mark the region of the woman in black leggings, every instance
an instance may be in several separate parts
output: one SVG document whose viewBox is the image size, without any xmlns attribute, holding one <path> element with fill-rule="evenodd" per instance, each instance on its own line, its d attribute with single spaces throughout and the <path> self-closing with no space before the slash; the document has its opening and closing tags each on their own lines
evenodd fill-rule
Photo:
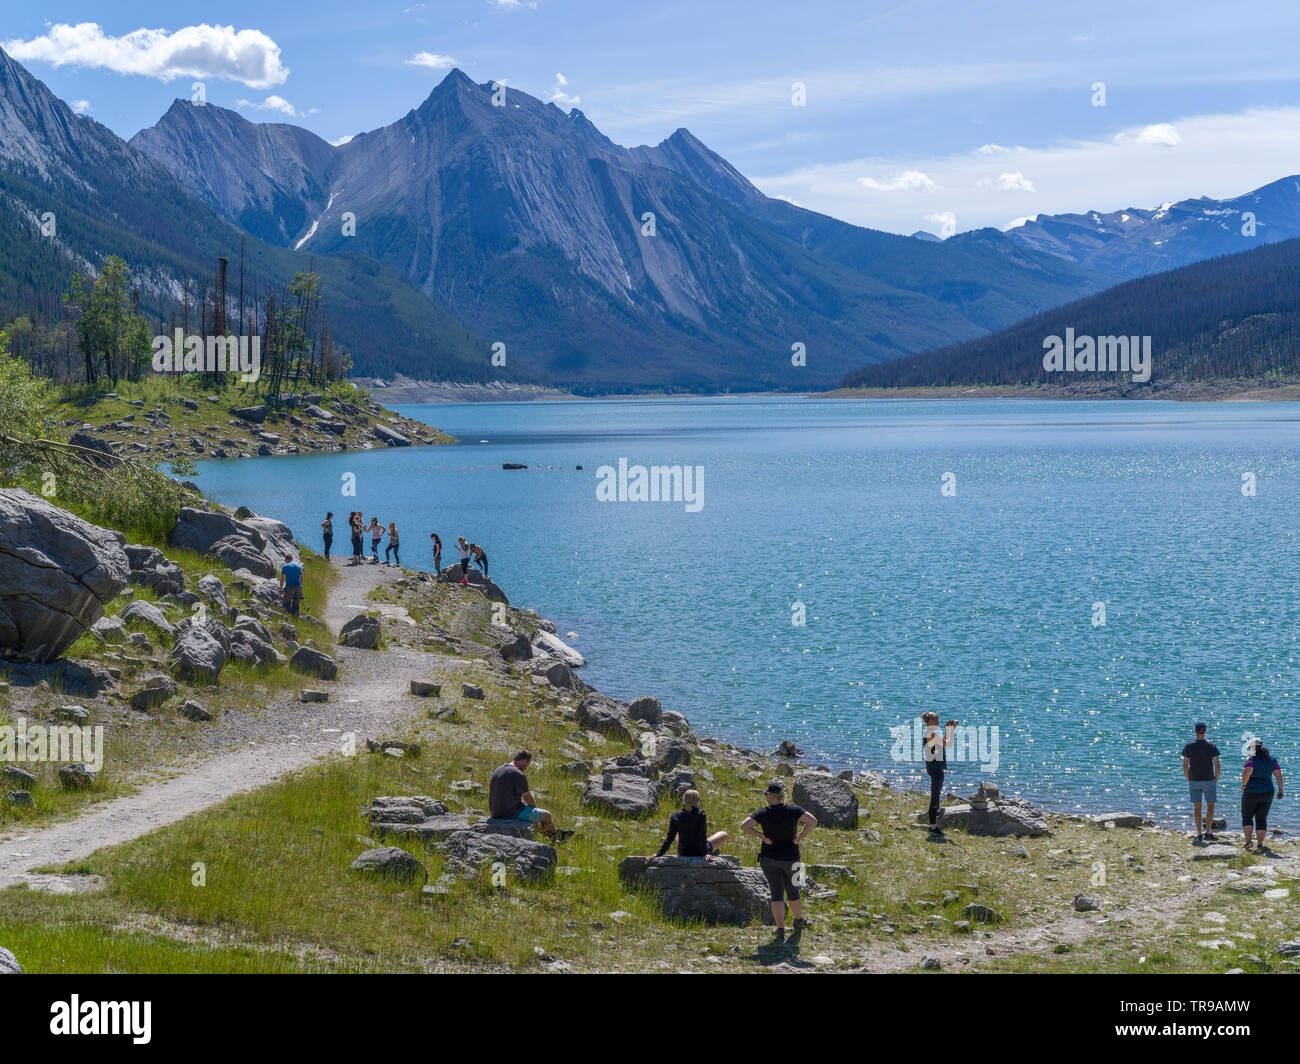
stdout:
<svg viewBox="0 0 1300 1064">
<path fill-rule="evenodd" d="M 1242 780 L 1242 818 L 1245 850 L 1251 850 L 1253 834 L 1259 850 L 1264 851 L 1267 832 L 1267 816 L 1274 798 L 1273 779 L 1277 781 L 1276 797 L 1280 799 L 1283 794 L 1283 778 L 1279 764 L 1260 740 L 1255 739 L 1253 756 L 1245 762 Z"/>
<path fill-rule="evenodd" d="M 928 809 L 929 830 L 932 835 L 942 834 L 937 823 L 946 768 L 946 751 L 952 747 L 957 722 L 949 719 L 941 733 L 937 714 L 931 712 L 921 715 L 925 726 L 923 748 L 926 769 L 930 782 L 930 801 Z"/>
</svg>

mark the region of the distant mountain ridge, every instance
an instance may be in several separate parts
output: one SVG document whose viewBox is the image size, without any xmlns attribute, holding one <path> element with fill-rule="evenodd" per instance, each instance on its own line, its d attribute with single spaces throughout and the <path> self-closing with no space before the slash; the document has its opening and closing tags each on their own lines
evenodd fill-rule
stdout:
<svg viewBox="0 0 1300 1064">
<path fill-rule="evenodd" d="M 1055 256 L 1084 267 L 1130 279 L 1300 236 L 1300 176 L 1288 176 L 1239 196 L 1222 200 L 1201 197 L 1168 203 L 1153 209 L 1129 208 L 1121 211 L 1043 215 L 1005 232 L 1007 237 L 1020 246 Z"/>
<path fill-rule="evenodd" d="M 78 115 L 4 52 L 0 50 L 0 304 L 12 313 L 32 313 L 33 307 L 57 306 L 74 273 L 96 268 L 110 254 L 119 254 L 130 264 L 142 289 L 142 309 L 156 317 L 160 302 L 176 308 L 183 278 L 212 277 L 220 255 L 236 264 L 244 242 L 248 275 L 282 287 L 298 272 L 314 268 L 321 275 L 334 337 L 356 356 L 357 364 L 383 374 L 404 367 L 427 376 L 480 380 L 512 375 L 488 365 L 486 344 L 392 270 L 355 254 L 315 258 L 250 237 L 187 192 L 167 169 L 90 118 Z M 54 226 L 49 236 L 41 230 L 47 216 Z"/>
<path fill-rule="evenodd" d="M 891 388 L 1060 384 L 1117 385 L 1120 393 L 1136 395 L 1173 382 L 1283 378 L 1300 378 L 1300 242 L 1297 238 L 1139 278 L 1030 318 L 978 339 L 882 364 L 865 366 L 843 378 L 842 388 Z M 1129 338 L 1127 346 L 1149 336 L 1151 350 L 1150 383 L 1120 372 L 1048 372 L 1044 365 L 1045 343 L 1070 336 L 1091 339 L 1099 353 L 1106 338 Z"/>
<path fill-rule="evenodd" d="M 179 102 L 131 143 L 167 167 L 188 190 L 227 218 L 264 238 L 330 256 L 350 249 L 387 264 L 465 324 L 546 380 L 587 390 L 797 388 L 832 382 L 852 366 L 970 337 L 1108 284 L 1110 277 L 1019 246 L 992 230 L 971 241 L 933 245 L 855 227 L 762 195 L 742 174 L 684 129 L 652 147 L 623 148 L 610 141 L 578 110 L 569 113 L 510 88 L 496 107 L 492 89 L 453 69 L 420 106 L 394 122 L 336 147 L 285 124 L 255 125 L 219 108 Z M 807 367 L 790 364 L 794 344 L 806 345 Z M 214 179 L 205 160 L 222 158 L 227 172 Z M 344 235 L 344 212 L 355 218 L 355 235 Z"/>
</svg>

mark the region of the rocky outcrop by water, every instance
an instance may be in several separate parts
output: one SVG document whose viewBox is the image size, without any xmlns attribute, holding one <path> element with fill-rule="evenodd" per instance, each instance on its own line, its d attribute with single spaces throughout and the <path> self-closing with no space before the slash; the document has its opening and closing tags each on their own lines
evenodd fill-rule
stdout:
<svg viewBox="0 0 1300 1064">
<path fill-rule="evenodd" d="M 0 491 L 0 655 L 12 660 L 44 663 L 56 660 L 103 616 L 104 608 L 126 586 L 131 568 L 123 547 L 124 537 L 92 525 L 24 489 L 4 489 Z"/>
</svg>

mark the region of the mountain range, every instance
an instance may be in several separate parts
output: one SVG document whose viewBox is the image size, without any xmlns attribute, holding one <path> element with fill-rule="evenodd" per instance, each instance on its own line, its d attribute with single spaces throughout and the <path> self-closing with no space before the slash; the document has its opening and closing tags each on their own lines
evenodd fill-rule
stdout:
<svg viewBox="0 0 1300 1064">
<path fill-rule="evenodd" d="M 833 384 L 854 368 L 970 341 L 1128 278 L 1300 233 L 1297 182 L 1290 178 L 1233 201 L 1194 200 L 1153 210 L 1040 217 L 1006 233 L 986 228 L 937 241 L 867 230 L 766 195 L 684 128 L 652 147 L 613 144 L 585 115 L 451 71 L 420 105 L 389 125 L 335 145 L 291 123 L 252 123 L 236 112 L 182 100 L 128 142 L 62 103 L 37 79 L 0 51 L 0 310 L 8 313 L 114 252 L 130 261 L 144 290 L 175 300 L 182 276 L 211 273 L 218 254 L 235 260 L 243 243 L 249 270 L 277 284 L 310 267 L 322 275 L 335 337 L 350 349 L 356 373 L 476 382 L 494 377 L 559 385 L 587 393 L 658 390 L 811 389 Z M 47 209 L 58 216 L 58 239 L 41 237 L 37 223 Z M 1244 209 L 1256 214 L 1256 236 L 1236 236 Z M 504 344 L 505 366 L 490 360 Z"/>
</svg>

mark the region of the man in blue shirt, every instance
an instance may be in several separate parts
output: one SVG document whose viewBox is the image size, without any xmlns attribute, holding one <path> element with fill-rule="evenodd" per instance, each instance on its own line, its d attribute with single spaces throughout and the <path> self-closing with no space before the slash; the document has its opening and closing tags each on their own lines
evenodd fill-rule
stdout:
<svg viewBox="0 0 1300 1064">
<path fill-rule="evenodd" d="M 303 570 L 301 565 L 293 561 L 291 555 L 285 555 L 285 563 L 280 572 L 279 579 L 283 605 L 287 612 L 293 616 L 298 616 L 303 587 Z"/>
</svg>

